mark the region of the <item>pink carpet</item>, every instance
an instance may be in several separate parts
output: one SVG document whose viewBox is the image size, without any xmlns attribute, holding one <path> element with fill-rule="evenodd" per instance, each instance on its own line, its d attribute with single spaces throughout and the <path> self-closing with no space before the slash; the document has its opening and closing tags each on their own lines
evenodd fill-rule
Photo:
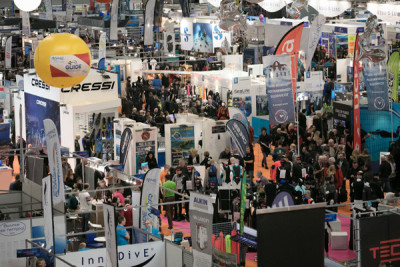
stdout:
<svg viewBox="0 0 400 267">
<path fill-rule="evenodd" d="M 329 245 L 329 257 L 333 260 L 340 262 L 347 261 L 353 259 L 355 259 L 356 256 L 354 251 L 349 249 L 343 250 L 333 250 Z M 349 233 L 348 234 L 348 239 L 350 239 L 350 219 L 343 217 L 338 214 L 337 218 L 341 221 L 341 231 Z"/>
<path fill-rule="evenodd" d="M 183 232 L 191 234 L 190 233 L 190 222 L 188 222 L 184 220 L 180 221 L 173 221 L 173 229 L 179 230 Z M 161 220 L 163 224 L 164 223 L 168 225 L 168 221 L 166 217 L 165 216 L 161 216 Z"/>
</svg>

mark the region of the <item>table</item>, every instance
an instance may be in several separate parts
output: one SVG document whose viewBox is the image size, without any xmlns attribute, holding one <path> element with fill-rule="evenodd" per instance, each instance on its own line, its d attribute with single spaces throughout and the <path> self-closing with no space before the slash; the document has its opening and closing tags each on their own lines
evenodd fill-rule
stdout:
<svg viewBox="0 0 400 267">
<path fill-rule="evenodd" d="M 98 237 L 94 238 L 94 241 L 102 243 L 106 243 L 106 239 L 103 235 L 102 237 Z"/>
</svg>

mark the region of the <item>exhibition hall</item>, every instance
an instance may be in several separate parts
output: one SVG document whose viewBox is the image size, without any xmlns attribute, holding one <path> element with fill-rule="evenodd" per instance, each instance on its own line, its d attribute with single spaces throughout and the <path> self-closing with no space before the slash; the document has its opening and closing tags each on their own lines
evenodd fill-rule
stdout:
<svg viewBox="0 0 400 267">
<path fill-rule="evenodd" d="M 1 0 L 0 5 L 0 267 L 253 267 L 400 267 L 400 2 L 365 0 Z"/>
</svg>

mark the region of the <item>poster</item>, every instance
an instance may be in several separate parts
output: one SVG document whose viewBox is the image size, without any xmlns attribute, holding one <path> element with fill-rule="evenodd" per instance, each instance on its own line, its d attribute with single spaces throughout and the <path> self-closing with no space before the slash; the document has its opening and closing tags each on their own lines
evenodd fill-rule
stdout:
<svg viewBox="0 0 400 267">
<path fill-rule="evenodd" d="M 8 123 L 0 123 L 0 146 L 4 146 L 9 145 L 10 141 L 10 124 Z"/>
<path fill-rule="evenodd" d="M 271 125 L 281 124 L 295 121 L 293 96 L 292 87 L 291 62 L 291 56 L 286 54 L 284 55 L 263 57 L 264 70 L 263 72 L 266 77 L 266 93 L 268 97 L 269 109 L 270 117 L 269 117 Z"/>
<path fill-rule="evenodd" d="M 209 196 L 191 192 L 190 196 L 190 201 L 189 205 L 190 213 L 190 228 L 192 240 L 193 256 L 193 267 L 208 266 L 212 266 L 212 234 L 213 212 L 212 198 Z"/>
<path fill-rule="evenodd" d="M 233 97 L 233 107 L 237 108 L 242 111 L 245 116 L 248 117 L 251 115 L 252 111 L 252 109 L 251 96 L 244 96 L 242 97 Z"/>
<path fill-rule="evenodd" d="M 264 116 L 269 115 L 268 104 L 268 99 L 267 95 L 257 95 L 256 98 L 256 116 Z"/>
<path fill-rule="evenodd" d="M 136 143 L 136 168 L 138 171 L 141 167 L 141 164 L 145 162 L 146 156 L 148 151 L 152 151 L 155 157 L 157 155 L 156 150 L 157 131 L 158 130 L 154 129 L 149 128 L 151 129 L 137 130 L 136 131 L 134 135 L 134 139 Z"/>
<path fill-rule="evenodd" d="M 212 28 L 213 44 L 213 48 L 219 48 L 223 46 L 223 43 L 226 38 L 230 48 L 231 46 L 231 32 L 229 31 L 225 31 L 220 28 L 218 24 L 212 24 Z"/>
<path fill-rule="evenodd" d="M 175 127 L 170 129 L 171 139 L 171 161 L 173 166 L 178 165 L 180 159 L 184 159 L 187 161 L 190 154 L 191 149 L 195 148 L 194 131 L 194 126 L 186 126 L 188 127 L 182 126 Z"/>
<path fill-rule="evenodd" d="M 115 206 L 107 204 L 103 204 L 104 226 L 106 242 L 106 266 L 109 267 L 114 266 L 118 267 L 118 258 L 117 241 L 116 230 L 117 224 L 116 226 L 115 210 Z"/>
<path fill-rule="evenodd" d="M 212 29 L 212 25 L 208 23 L 194 23 L 193 26 L 193 51 L 200 52 L 212 53 L 213 51 L 213 44 Z"/>
<path fill-rule="evenodd" d="M 372 110 L 383 111 L 381 110 L 389 111 L 388 89 L 387 76 L 386 70 L 387 70 L 386 64 L 386 60 L 379 62 L 373 62 L 368 59 L 362 59 L 363 69 L 363 73 L 364 81 L 366 88 L 368 92 L 368 110 Z"/>
<path fill-rule="evenodd" d="M 322 109 L 323 103 L 323 91 L 324 87 L 323 72 L 321 71 L 307 71 L 309 72 L 305 72 L 304 91 L 302 92 L 307 92 L 308 94 L 308 102 L 306 102 L 307 107 L 309 103 L 314 103 L 315 110 L 319 110 Z"/>
<path fill-rule="evenodd" d="M 54 243 L 54 233 L 53 216 L 52 203 L 51 176 L 48 176 L 42 179 L 42 204 L 43 208 L 44 224 L 44 233 L 46 244 L 45 248 L 48 249 L 53 249 Z"/>
<path fill-rule="evenodd" d="M 0 221 L 0 266 L 25 266 L 26 262 L 26 258 L 16 258 L 16 252 L 18 249 L 25 248 L 26 244 L 25 240 L 32 238 L 31 234 L 30 219 L 23 219 L 19 220 Z"/>
<path fill-rule="evenodd" d="M 44 129 L 43 120 L 47 118 L 52 120 L 55 124 L 58 133 L 60 133 L 60 112 L 59 103 L 55 101 L 50 100 L 37 96 L 25 92 L 25 99 L 26 133 L 26 142 L 34 147 L 40 148 L 46 146 L 45 136 Z"/>
<path fill-rule="evenodd" d="M 160 187 L 160 181 L 161 169 L 155 168 L 147 172 L 144 178 L 142 187 L 141 200 L 140 205 L 148 206 L 144 208 L 141 208 L 140 220 L 140 228 L 142 229 L 146 228 L 146 221 L 152 222 L 152 227 L 159 228 L 158 216 L 151 211 L 154 209 L 158 210 L 159 197 Z"/>
<path fill-rule="evenodd" d="M 175 36 L 174 32 L 166 32 L 162 33 L 164 34 L 163 46 L 164 50 L 165 53 L 169 53 L 174 54 L 175 52 Z"/>
<path fill-rule="evenodd" d="M 146 267 L 165 267 L 165 244 L 161 241 L 156 241 L 144 243 L 120 246 L 118 248 L 119 267 L 145 266 Z M 93 267 L 104 266 L 105 262 L 106 248 L 101 248 L 97 249 L 75 252 L 70 252 L 65 255 L 59 256 L 63 259 L 77 267 Z M 56 267 L 70 267 L 67 265 L 56 258 Z"/>
<path fill-rule="evenodd" d="M 180 23 L 180 37 L 181 49 L 184 50 L 192 50 L 193 46 L 193 24 L 191 20 L 189 19 L 182 19 Z"/>
</svg>

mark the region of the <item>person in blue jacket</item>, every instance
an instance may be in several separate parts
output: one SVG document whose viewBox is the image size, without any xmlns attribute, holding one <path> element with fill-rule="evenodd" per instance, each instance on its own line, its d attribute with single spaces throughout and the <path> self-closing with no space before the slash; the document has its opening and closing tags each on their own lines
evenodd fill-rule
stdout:
<svg viewBox="0 0 400 267">
<path fill-rule="evenodd" d="M 158 75 L 155 75 L 155 77 L 152 82 L 152 86 L 153 86 L 155 90 L 160 90 L 161 86 L 162 86 L 162 82 Z"/>
</svg>

